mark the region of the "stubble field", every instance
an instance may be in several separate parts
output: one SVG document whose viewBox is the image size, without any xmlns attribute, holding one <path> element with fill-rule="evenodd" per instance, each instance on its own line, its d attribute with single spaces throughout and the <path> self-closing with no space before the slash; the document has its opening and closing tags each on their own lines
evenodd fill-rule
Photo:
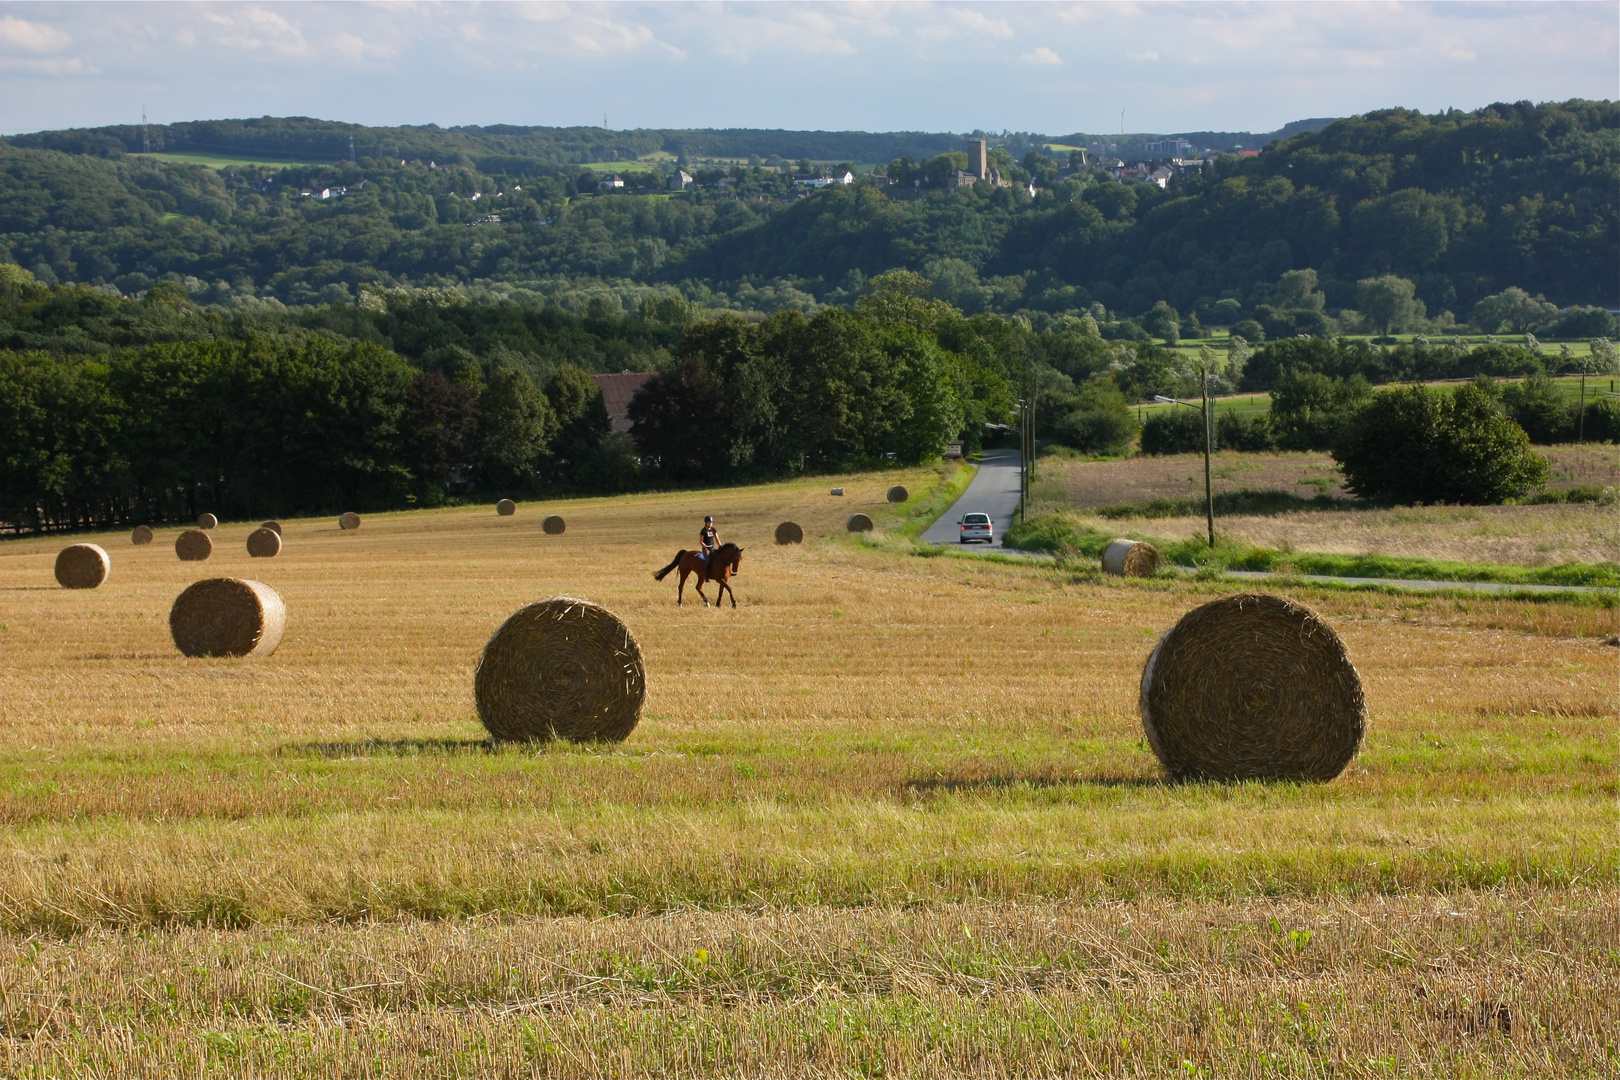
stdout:
<svg viewBox="0 0 1620 1080">
<path fill-rule="evenodd" d="M 280 558 L 249 560 L 245 525 L 222 525 L 210 563 L 178 563 L 168 529 L 146 549 L 109 536 L 113 577 L 96 592 L 65 592 L 50 580 L 57 539 L 7 542 L 0 556 L 0 1075 L 751 1075 L 1597 1076 L 1620 1065 L 1620 905 L 1616 899 L 1615 610 L 1594 604 L 1299 590 L 1340 632 L 1366 683 L 1372 723 L 1360 758 L 1331 785 L 1171 785 L 1162 781 L 1135 714 L 1136 680 L 1153 641 L 1191 606 L 1234 590 L 1211 581 L 1094 582 L 1065 571 L 848 542 L 841 522 L 859 508 L 890 529 L 906 511 L 879 502 L 897 478 L 924 499 L 941 475 L 915 471 L 843 479 L 849 497 L 829 498 L 826 481 L 528 506 L 506 519 L 487 508 L 371 516 L 352 534 L 327 521 L 289 522 Z M 488 748 L 472 707 L 471 674 L 486 637 L 522 603 L 559 592 L 600 600 L 625 618 L 647 656 L 649 695 L 641 727 L 620 747 Z M 269 660 L 181 659 L 167 637 L 168 604 L 191 579 L 257 576 L 288 601 L 288 636 Z M 675 608 L 673 583 L 650 580 L 708 511 L 745 548 L 736 609 Z M 806 525 L 804 547 L 775 548 L 769 530 L 786 517 Z M 549 510 L 568 516 L 564 537 L 540 533 Z"/>
</svg>

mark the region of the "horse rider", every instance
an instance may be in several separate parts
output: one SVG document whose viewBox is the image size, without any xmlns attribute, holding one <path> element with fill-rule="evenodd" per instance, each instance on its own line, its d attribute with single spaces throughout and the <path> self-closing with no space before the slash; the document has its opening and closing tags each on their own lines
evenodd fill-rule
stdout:
<svg viewBox="0 0 1620 1080">
<path fill-rule="evenodd" d="M 701 549 L 698 554 L 704 565 L 706 571 L 710 555 L 718 548 L 718 537 L 712 516 L 706 514 L 700 536 Z"/>
</svg>

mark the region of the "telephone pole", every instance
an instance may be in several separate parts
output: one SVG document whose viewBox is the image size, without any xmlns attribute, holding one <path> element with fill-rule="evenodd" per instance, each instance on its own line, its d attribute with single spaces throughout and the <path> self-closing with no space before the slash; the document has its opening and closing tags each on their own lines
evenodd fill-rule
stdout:
<svg viewBox="0 0 1620 1080">
<path fill-rule="evenodd" d="M 146 154 L 150 153 L 150 148 L 149 129 L 147 117 L 147 113 L 143 104 L 142 117 L 142 153 Z"/>
</svg>

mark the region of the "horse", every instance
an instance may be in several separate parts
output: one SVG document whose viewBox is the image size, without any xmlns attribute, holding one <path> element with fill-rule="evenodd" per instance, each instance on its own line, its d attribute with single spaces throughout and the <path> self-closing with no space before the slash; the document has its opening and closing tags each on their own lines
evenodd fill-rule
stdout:
<svg viewBox="0 0 1620 1080">
<path fill-rule="evenodd" d="M 719 603 L 729 592 L 733 608 L 737 606 L 735 595 L 729 584 L 730 577 L 738 571 L 743 548 L 729 542 L 717 548 L 705 562 L 697 552 L 683 549 L 677 552 L 671 563 L 653 575 L 654 580 L 661 581 L 672 571 L 679 568 L 678 607 L 682 604 L 687 576 L 697 574 L 696 590 L 706 606 L 711 606 L 702 589 L 705 581 L 715 581 L 719 587 L 715 603 Z"/>
</svg>

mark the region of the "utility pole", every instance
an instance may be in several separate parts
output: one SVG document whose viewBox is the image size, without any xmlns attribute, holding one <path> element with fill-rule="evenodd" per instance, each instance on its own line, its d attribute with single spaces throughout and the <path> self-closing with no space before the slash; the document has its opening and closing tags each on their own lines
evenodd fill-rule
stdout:
<svg viewBox="0 0 1620 1080">
<path fill-rule="evenodd" d="M 150 153 L 150 148 L 149 129 L 146 111 L 143 104 L 142 119 L 142 154 Z"/>
<path fill-rule="evenodd" d="M 1212 478 L 1211 460 L 1213 439 L 1213 400 L 1210 391 L 1207 371 L 1201 371 L 1201 405 L 1195 406 L 1189 402 L 1159 395 L 1154 396 L 1154 401 L 1201 409 L 1204 428 L 1204 465 L 1206 496 L 1206 516 L 1208 544 L 1212 549 L 1215 545 L 1213 517 Z"/>
<path fill-rule="evenodd" d="M 1211 469 L 1211 460 L 1213 437 L 1213 410 L 1207 369 L 1201 369 L 1201 395 L 1204 413 L 1204 434 L 1205 438 L 1204 463 L 1206 494 L 1206 514 L 1209 545 L 1212 549 L 1215 545 L 1213 523 L 1213 511 Z"/>
</svg>

